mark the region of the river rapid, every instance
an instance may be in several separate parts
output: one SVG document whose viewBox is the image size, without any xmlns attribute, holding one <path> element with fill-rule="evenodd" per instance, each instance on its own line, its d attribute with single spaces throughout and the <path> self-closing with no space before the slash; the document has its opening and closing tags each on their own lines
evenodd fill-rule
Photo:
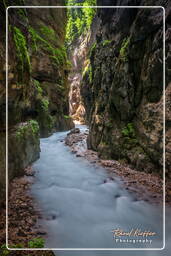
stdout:
<svg viewBox="0 0 171 256">
<path fill-rule="evenodd" d="M 142 201 L 135 201 L 133 197 L 125 190 L 121 186 L 119 179 L 110 180 L 107 173 L 104 169 L 91 164 L 86 160 L 82 158 L 77 158 L 64 143 L 64 139 L 68 132 L 58 132 L 49 137 L 41 139 L 41 150 L 40 159 L 35 162 L 33 166 L 36 172 L 35 182 L 32 187 L 32 194 L 38 203 L 44 217 L 39 222 L 47 232 L 46 247 L 49 248 L 108 248 L 163 248 L 163 216 L 162 207 L 157 206 L 153 206 L 146 202 Z M 72 256 L 77 256 L 87 255 L 91 256 L 102 255 L 114 255 L 118 256 L 131 255 L 164 255 L 161 250 L 157 252 L 149 251 L 109 251 L 104 253 L 104 251 L 77 251 L 72 252 L 66 251 L 55 251 L 56 255 L 61 256 L 69 255 Z M 124 231 L 129 231 L 138 229 L 142 231 L 151 231 L 156 233 L 154 236 L 148 237 L 146 242 L 137 242 L 137 237 L 129 237 L 127 236 L 121 237 L 122 241 L 117 241 L 113 235 L 113 229 L 121 229 Z M 78 125 L 82 132 L 88 127 Z M 170 224 L 168 224 L 169 231 L 171 229 Z M 140 236 L 138 239 L 145 240 Z M 122 240 L 126 238 L 126 243 Z"/>
</svg>

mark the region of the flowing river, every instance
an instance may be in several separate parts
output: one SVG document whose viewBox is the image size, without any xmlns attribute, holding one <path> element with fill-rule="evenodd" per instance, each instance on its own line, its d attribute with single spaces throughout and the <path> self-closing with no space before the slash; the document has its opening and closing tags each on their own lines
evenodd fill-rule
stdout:
<svg viewBox="0 0 171 256">
<path fill-rule="evenodd" d="M 162 207 L 153 206 L 143 201 L 135 201 L 129 193 L 121 187 L 119 179 L 110 180 L 107 173 L 104 169 L 91 164 L 82 158 L 77 158 L 64 143 L 67 132 L 58 132 L 49 137 L 41 139 L 41 150 L 40 159 L 34 163 L 33 167 L 36 171 L 36 178 L 35 183 L 32 187 L 32 192 L 40 207 L 44 216 L 40 223 L 47 231 L 46 248 L 134 248 L 138 247 L 143 248 L 159 248 L 163 247 L 163 226 Z M 143 239 L 142 238 L 123 236 L 121 241 L 116 241 L 112 232 L 113 229 L 120 229 L 127 231 L 136 230 L 137 228 L 142 231 L 151 231 L 157 234 Z M 108 251 L 105 255 L 160 255 L 151 251 L 138 251 L 138 254 L 131 252 L 116 251 L 110 252 Z M 86 252 L 73 252 L 55 251 L 56 255 L 70 255 L 74 256 L 87 255 L 104 255 L 102 251 Z M 82 132 L 86 129 L 86 126 L 79 126 Z M 137 239 L 146 240 L 146 242 L 137 242 Z M 122 240 L 126 238 L 126 243 Z"/>
</svg>

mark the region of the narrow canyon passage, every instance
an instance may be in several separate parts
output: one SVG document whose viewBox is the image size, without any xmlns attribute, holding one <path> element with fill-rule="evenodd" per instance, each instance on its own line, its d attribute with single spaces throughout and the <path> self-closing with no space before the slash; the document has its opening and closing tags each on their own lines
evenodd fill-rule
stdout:
<svg viewBox="0 0 171 256">
<path fill-rule="evenodd" d="M 1 92 L 0 90 L 1 121 L 0 134 L 2 138 L 0 145 L 0 204 L 4 209 L 6 156 L 5 147 L 8 143 L 8 166 L 9 192 L 8 207 L 9 237 L 8 242 L 9 248 L 52 249 L 47 251 L 29 251 L 28 255 L 39 256 L 108 256 L 159 256 L 170 255 L 171 225 L 169 221 L 171 210 L 170 206 L 171 198 L 171 103 L 171 69 L 166 70 L 166 81 L 164 81 L 164 61 L 171 64 L 171 57 L 169 53 L 171 39 L 170 2 L 159 0 L 155 8 L 151 8 L 147 0 L 141 0 L 138 6 L 132 6 L 132 0 L 115 1 L 109 0 L 51 0 L 36 1 L 37 7 L 32 9 L 36 3 L 32 0 L 13 0 L 15 8 L 9 8 L 8 19 L 9 24 L 7 74 L 4 67 L 5 53 L 5 37 L 6 27 L 5 10 L 11 1 L 3 0 L 3 11 L 1 16 L 2 33 L 0 43 L 0 53 L 2 57 L 0 73 Z M 163 31 L 163 9 L 159 6 L 164 6 L 166 13 L 166 40 L 169 46 L 165 49 Z M 163 180 L 164 174 L 166 179 L 166 224 L 163 206 Z M 5 111 L 8 107 L 8 142 L 5 141 L 5 132 L 6 126 Z M 6 254 L 5 235 L 1 235 L 0 241 Z M 6 80 L 8 74 L 8 105 L 6 109 Z M 166 251 L 162 250 L 165 242 L 164 223 L 166 227 Z M 16 254 L 27 256 L 27 251 Z M 162 115 L 164 103 L 166 112 Z M 163 81 L 167 90 L 163 90 Z M 3 225 L 3 234 L 7 231 Z M 143 233 L 152 231 L 152 235 Z"/>
<path fill-rule="evenodd" d="M 41 150 L 40 159 L 36 161 L 33 166 L 36 171 L 36 181 L 32 188 L 32 192 L 42 210 L 44 217 L 39 223 L 47 230 L 46 248 L 104 248 L 127 247 L 141 247 L 162 248 L 162 209 L 159 207 L 152 206 L 145 202 L 141 201 L 134 201 L 130 194 L 121 187 L 117 178 L 114 180 L 107 179 L 108 175 L 105 170 L 94 165 L 81 158 L 76 158 L 65 145 L 63 141 L 68 132 L 58 132 L 47 138 L 41 139 Z M 142 231 L 149 230 L 156 233 L 156 236 L 152 238 L 152 244 L 146 244 L 116 243 L 114 239 L 111 231 L 118 228 L 125 230 L 140 228 Z M 86 129 L 86 126 L 77 126 L 83 131 Z"/>
</svg>

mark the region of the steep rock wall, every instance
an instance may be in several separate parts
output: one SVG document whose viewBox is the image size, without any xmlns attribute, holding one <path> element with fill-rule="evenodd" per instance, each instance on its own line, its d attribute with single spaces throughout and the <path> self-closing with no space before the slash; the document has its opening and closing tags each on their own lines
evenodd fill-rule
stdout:
<svg viewBox="0 0 171 256">
<path fill-rule="evenodd" d="M 47 7 L 46 9 L 9 9 L 9 34 L 8 47 L 9 54 L 8 81 L 8 109 L 9 137 L 8 145 L 9 149 L 8 163 L 9 181 L 16 176 L 22 174 L 25 167 L 39 157 L 39 137 L 45 137 L 57 130 L 67 130 L 74 126 L 72 121 L 68 114 L 69 109 L 68 104 L 68 87 L 67 80 L 68 70 L 66 52 L 64 46 L 66 19 L 66 9 L 51 9 Z M 0 154 L 0 200 L 3 199 L 3 193 L 5 185 L 5 106 L 6 102 L 5 83 L 5 8 L 9 5 L 42 5 L 49 6 L 53 4 L 49 0 L 40 1 L 25 1 L 21 0 L 11 1 L 6 1 L 1 2 L 1 12 L 0 21 L 2 32 L 0 35 L 0 53 L 1 57 L 0 64 L 0 105 L 1 109 L 0 118 L 1 123 L 0 130 L 1 139 Z M 65 3 L 61 0 L 54 0 L 53 5 L 62 5 Z"/>
<path fill-rule="evenodd" d="M 119 8 L 117 9 L 98 9 L 98 17 L 100 21 L 100 27 L 96 34 L 96 42 L 93 46 L 90 52 L 90 66 L 83 79 L 82 94 L 86 110 L 87 121 L 90 123 L 90 134 L 88 140 L 88 147 L 98 151 L 100 156 L 107 159 L 116 159 L 131 164 L 139 170 L 152 171 L 162 174 L 163 156 L 163 8 L 149 9 L 137 9 Z M 170 14 L 169 16 L 170 5 L 168 1 L 156 1 L 154 5 L 164 6 L 166 10 L 166 59 L 168 66 L 166 66 L 166 141 L 166 165 L 167 169 L 166 174 L 170 176 L 169 171 L 171 167 L 170 146 L 170 99 L 170 68 L 169 70 L 170 56 L 169 51 L 171 37 L 170 36 Z M 134 5 L 150 5 L 149 1 L 121 1 L 97 0 L 98 5 Z"/>
<path fill-rule="evenodd" d="M 10 65 L 10 77 L 11 93 L 14 91 L 10 98 L 9 107 L 10 113 L 13 113 L 9 119 L 9 124 L 12 125 L 20 120 L 31 119 L 35 119 L 39 122 L 41 136 L 45 137 L 52 133 L 53 130 L 68 129 L 67 122 L 72 126 L 71 120 L 65 117 L 68 113 L 68 88 L 67 79 L 68 71 L 66 51 L 64 46 L 66 19 L 66 9 L 47 8 L 42 9 L 41 8 L 33 9 L 9 9 L 9 19 L 11 26 L 11 30 L 9 34 L 10 47 L 9 48 L 9 63 L 15 63 L 15 66 Z M 63 1 L 57 0 L 53 3 L 57 5 L 62 5 Z M 36 4 L 34 1 L 29 1 L 27 5 Z M 49 1 L 44 1 L 44 6 L 49 5 Z M 38 0 L 36 5 L 41 5 Z M 12 49 L 17 49 L 15 54 Z M 16 106 L 16 112 L 14 107 L 14 106 Z M 27 4 L 26 0 L 25 5 Z"/>
<path fill-rule="evenodd" d="M 68 20 L 66 34 L 66 42 L 68 53 L 69 59 L 71 63 L 71 67 L 70 71 L 69 80 L 70 86 L 69 99 L 70 115 L 77 121 L 84 123 L 85 121 L 85 111 L 82 98 L 80 92 L 82 76 L 88 64 L 87 61 L 87 55 L 89 50 L 95 39 L 95 25 L 97 25 L 97 22 L 93 22 L 96 11 L 96 8 L 72 8 L 68 10 Z M 68 0 L 68 5 L 75 6 L 73 5 L 84 6 L 82 7 L 96 5 L 96 0 Z"/>
</svg>

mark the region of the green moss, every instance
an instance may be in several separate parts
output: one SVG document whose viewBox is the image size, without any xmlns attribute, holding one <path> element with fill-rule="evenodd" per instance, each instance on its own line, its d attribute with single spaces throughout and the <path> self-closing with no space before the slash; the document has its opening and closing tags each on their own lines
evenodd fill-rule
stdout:
<svg viewBox="0 0 171 256">
<path fill-rule="evenodd" d="M 102 43 L 103 46 L 105 46 L 111 43 L 111 40 L 104 40 Z"/>
<path fill-rule="evenodd" d="M 30 120 L 29 122 L 28 120 L 28 123 L 18 127 L 17 131 L 16 132 L 16 138 L 19 140 L 21 140 L 30 129 L 31 129 L 34 135 L 38 135 L 39 131 L 39 127 L 38 122 L 34 120 Z"/>
<path fill-rule="evenodd" d="M 89 82 L 92 83 L 93 79 L 93 74 L 92 67 L 90 61 L 91 60 L 89 60 L 85 68 L 82 73 L 82 77 L 84 78 L 86 74 L 88 74 Z"/>
<path fill-rule="evenodd" d="M 65 120 L 66 119 L 70 119 L 71 117 L 67 115 L 64 115 Z"/>
<path fill-rule="evenodd" d="M 134 127 L 132 123 L 128 123 L 127 126 L 122 129 L 122 135 L 126 137 L 135 137 L 135 131 Z"/>
<path fill-rule="evenodd" d="M 10 251 L 6 248 L 6 244 L 3 244 L 3 246 L 2 244 L 0 248 L 1 256 L 6 256 L 10 254 Z"/>
<path fill-rule="evenodd" d="M 87 73 L 88 73 L 90 65 L 90 60 L 88 58 L 87 64 L 82 72 L 82 76 L 83 78 L 86 74 Z"/>
<path fill-rule="evenodd" d="M 22 243 L 9 245 L 10 248 L 26 248 L 24 247 L 33 248 L 44 248 L 45 242 L 46 241 L 42 238 L 38 237 L 39 238 L 33 238 L 32 240 L 28 241 L 28 247 L 26 244 L 26 246 L 23 244 Z M 7 249 L 6 244 L 3 244 L 0 248 L 1 256 L 5 256 L 10 255 L 10 251 Z"/>
<path fill-rule="evenodd" d="M 32 50 L 36 52 L 39 48 L 44 50 L 49 56 L 49 57 L 55 65 L 60 66 L 58 65 L 63 65 L 66 61 L 67 58 L 66 51 L 65 47 L 56 48 L 48 41 L 47 41 L 41 36 L 39 34 L 36 30 L 31 27 L 29 28 L 29 32 L 31 36 L 32 42 L 31 47 L 32 45 Z"/>
<path fill-rule="evenodd" d="M 125 60 L 128 60 L 128 55 L 127 54 L 129 53 L 127 53 L 130 42 L 130 37 L 128 37 L 124 39 L 121 46 L 120 52 L 120 56 L 123 60 L 127 61 Z"/>
<path fill-rule="evenodd" d="M 30 120 L 29 123 L 30 128 L 31 126 L 32 131 L 34 134 L 38 134 L 39 132 L 39 126 L 37 121 L 35 120 Z"/>
<path fill-rule="evenodd" d="M 18 72 L 19 76 L 18 78 L 18 82 L 23 82 L 23 74 L 25 70 L 29 71 L 30 74 L 31 69 L 30 58 L 28 52 L 27 46 L 27 42 L 25 37 L 24 35 L 19 28 L 15 27 L 13 27 L 13 33 L 16 50 L 16 52 L 18 60 Z"/>
<path fill-rule="evenodd" d="M 40 82 L 38 80 L 34 80 L 34 84 L 36 88 L 39 95 L 42 95 L 43 91 L 43 90 L 40 85 Z"/>
<path fill-rule="evenodd" d="M 134 147 L 139 145 L 138 141 L 136 137 L 135 130 L 133 123 L 128 123 L 127 126 L 122 129 L 123 141 L 123 146 L 122 144 L 123 149 L 128 149 L 128 150 Z"/>
<path fill-rule="evenodd" d="M 96 41 L 91 47 L 89 51 L 89 56 L 92 57 L 94 55 L 97 45 Z"/>
<path fill-rule="evenodd" d="M 45 240 L 42 238 L 36 238 L 32 239 L 32 240 L 28 242 L 28 247 L 31 248 L 43 248 L 45 243 Z"/>
<path fill-rule="evenodd" d="M 51 132 L 53 127 L 54 127 L 55 121 L 55 117 L 53 116 L 51 116 L 49 109 L 49 100 L 48 102 L 47 98 L 42 98 L 37 99 L 36 106 L 36 110 L 38 114 L 37 115 L 36 120 L 38 121 L 40 128 L 40 132 L 41 136 L 46 136 Z"/>
<path fill-rule="evenodd" d="M 58 84 L 56 88 L 58 89 L 56 90 L 62 93 L 67 89 L 62 85 Z"/>
<path fill-rule="evenodd" d="M 48 99 L 43 98 L 42 100 L 41 98 L 41 105 L 42 109 L 46 112 L 48 111 L 49 102 Z"/>
<path fill-rule="evenodd" d="M 43 35 L 50 40 L 53 41 L 57 40 L 57 37 L 55 31 L 51 28 L 47 26 L 41 26 L 40 30 Z"/>
<path fill-rule="evenodd" d="M 105 125 L 105 126 L 109 128 L 113 128 L 113 124 L 110 120 L 106 122 Z"/>
<path fill-rule="evenodd" d="M 24 126 L 22 126 L 17 129 L 16 136 L 18 139 L 21 139 L 24 135 L 28 128 L 25 124 Z"/>
<path fill-rule="evenodd" d="M 24 244 L 18 243 L 20 244 L 11 245 L 10 248 L 24 248 L 25 247 Z"/>
<path fill-rule="evenodd" d="M 72 65 L 71 61 L 67 60 L 67 65 L 71 67 Z"/>
<path fill-rule="evenodd" d="M 24 21 L 28 19 L 27 16 L 26 9 L 22 8 L 18 8 L 17 11 L 17 12 L 20 17 L 20 19 L 24 20 Z"/>
</svg>

